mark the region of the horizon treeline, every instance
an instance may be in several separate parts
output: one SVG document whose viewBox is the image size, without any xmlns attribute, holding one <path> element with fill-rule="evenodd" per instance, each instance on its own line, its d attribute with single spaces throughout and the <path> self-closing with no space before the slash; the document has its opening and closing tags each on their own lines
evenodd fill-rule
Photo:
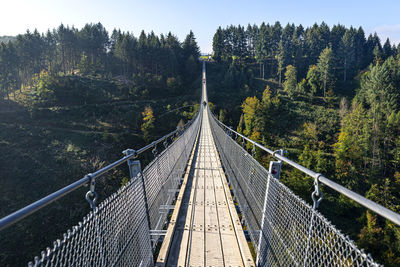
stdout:
<svg viewBox="0 0 400 267">
<path fill-rule="evenodd" d="M 110 35 L 101 23 L 93 24 L 89 23 L 80 29 L 62 25 L 41 35 L 36 29 L 32 32 L 28 31 L 24 34 L 18 35 L 15 40 L 0 44 L 0 97 L 9 98 L 10 94 L 29 86 L 34 82 L 34 77 L 44 71 L 51 75 L 69 74 L 98 75 L 109 78 L 120 75 L 130 80 L 147 80 L 160 90 L 164 87 L 171 87 L 173 91 L 179 92 L 185 82 L 197 75 L 198 65 L 199 49 L 192 31 L 188 34 L 183 42 L 170 32 L 165 35 L 156 36 L 153 32 L 146 34 L 143 30 L 138 38 L 129 32 L 114 29 Z"/>
<path fill-rule="evenodd" d="M 213 37 L 213 58 L 218 62 L 222 61 L 226 62 L 230 61 L 259 63 L 259 77 L 263 78 L 268 77 L 277 78 L 281 84 L 286 66 L 291 65 L 296 68 L 298 81 L 306 77 L 310 66 L 316 65 L 320 56 L 324 49 L 331 48 L 332 52 L 332 68 L 334 72 L 336 81 L 341 81 L 345 82 L 354 78 L 360 70 L 365 69 L 370 63 L 383 60 L 398 53 L 400 46 L 392 45 L 388 37 L 383 46 L 379 37 L 376 33 L 366 36 L 362 27 L 356 28 L 352 27 L 348 28 L 339 24 L 335 25 L 331 28 L 324 22 L 305 28 L 301 25 L 287 24 L 284 28 L 278 21 L 273 24 L 250 25 L 246 27 L 240 25 L 223 28 L 219 27 Z"/>
</svg>

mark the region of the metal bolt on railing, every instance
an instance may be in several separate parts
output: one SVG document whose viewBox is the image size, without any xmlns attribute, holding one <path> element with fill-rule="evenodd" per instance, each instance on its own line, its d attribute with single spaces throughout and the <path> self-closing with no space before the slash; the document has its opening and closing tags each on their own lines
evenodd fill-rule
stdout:
<svg viewBox="0 0 400 267">
<path fill-rule="evenodd" d="M 323 193 L 320 189 L 319 181 L 319 177 L 323 176 L 321 175 L 323 174 L 318 174 L 318 175 L 314 180 L 314 191 L 311 195 L 313 202 L 313 209 L 317 209 L 319 205 L 323 198 Z M 318 199 L 316 198 L 319 197 Z"/>
<path fill-rule="evenodd" d="M 157 146 L 155 143 L 153 150 L 152 151 L 153 156 L 156 157 L 157 157 L 158 153 Z"/>
<path fill-rule="evenodd" d="M 165 150 L 168 146 L 168 141 L 166 137 L 163 143 Z"/>
<path fill-rule="evenodd" d="M 252 153 L 252 157 L 255 157 L 256 151 L 255 145 L 253 143 Z"/>
<path fill-rule="evenodd" d="M 88 192 L 86 193 L 85 197 L 88 202 L 89 203 L 91 208 L 94 209 L 96 208 L 97 194 L 95 191 L 95 178 L 91 173 L 86 175 L 86 178 L 87 176 L 90 182 L 90 188 Z"/>
</svg>

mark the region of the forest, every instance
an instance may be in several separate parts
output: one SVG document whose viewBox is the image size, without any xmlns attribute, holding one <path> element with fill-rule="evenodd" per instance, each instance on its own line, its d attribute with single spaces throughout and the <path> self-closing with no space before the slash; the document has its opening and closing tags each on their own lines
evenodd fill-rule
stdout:
<svg viewBox="0 0 400 267">
<path fill-rule="evenodd" d="M 80 29 L 63 25 L 43 33 L 35 31 L 4 39 L 0 46 L 0 216 L 4 216 L 121 157 L 125 148 L 138 148 L 176 128 L 177 124 L 187 122 L 194 114 L 200 98 L 201 68 L 198 60 L 200 53 L 194 34 L 190 31 L 182 42 L 172 33 L 157 35 L 143 32 L 138 36 L 115 29 L 110 33 L 100 24 L 87 24 Z M 212 62 L 207 63 L 208 96 L 213 105 L 212 110 L 221 121 L 254 140 L 272 149 L 284 149 L 288 151 L 287 157 L 396 212 L 400 212 L 400 49 L 388 40 L 382 41 L 377 34 L 366 35 L 363 29 L 322 23 L 307 27 L 291 24 L 284 26 L 278 22 L 270 24 L 219 27 L 214 34 Z M 12 266 L 24 264 L 69 227 L 82 219 L 89 207 L 83 196 L 87 188 L 83 188 L 3 232 L 0 242 L 0 266 Z M 382 264 L 389 266 L 400 266 L 400 228 L 327 188 L 322 188 L 325 196 L 318 210 Z M 284 164 L 281 181 L 309 203 L 314 181 Z M 125 165 L 104 178 L 99 184 L 100 197 L 106 196 L 126 181 L 128 174 Z M 255 158 L 267 167 L 271 158 L 258 149 Z M 152 155 L 144 155 L 143 166 L 152 159 Z M 17 249 L 23 241 L 24 249 Z"/>
<path fill-rule="evenodd" d="M 396 212 L 400 211 L 400 45 L 396 47 L 388 38 L 383 44 L 376 33 L 366 36 L 362 27 L 357 28 L 335 25 L 330 28 L 325 22 L 305 28 L 301 25 L 288 24 L 284 27 L 278 22 L 272 24 L 219 27 L 213 36 L 213 57 L 215 64 L 208 69 L 209 98 L 214 104 L 215 112 L 223 122 L 234 127 L 237 131 L 270 148 L 287 150 L 289 158 L 317 172 L 322 173 L 342 185 Z M 377 260 L 387 266 L 400 266 L 400 228 L 391 222 L 382 218 L 324 187 L 325 196 L 319 210 Z M 313 180 L 284 164 L 282 181 L 304 199 L 310 200 Z M 270 157 L 258 150 L 255 157 L 268 168 Z M 237 100 L 227 103 L 224 99 L 235 96 Z"/>
<path fill-rule="evenodd" d="M 131 33 L 114 30 L 109 34 L 102 24 L 87 24 L 81 29 L 62 25 L 43 34 L 35 31 L 19 35 L 10 41 L 0 43 L 0 217 L 5 216 L 49 194 L 122 157 L 122 151 L 128 148 L 138 149 L 176 129 L 178 124 L 186 123 L 194 114 L 200 98 L 201 66 L 198 60 L 200 53 L 194 34 L 190 31 L 182 42 L 174 34 L 158 35 L 143 32 L 137 37 Z M 84 197 L 87 187 L 70 194 L 1 233 L 0 244 L 0 266 L 24 266 L 69 228 L 81 221 L 90 209 Z M 100 200 L 116 191 L 129 177 L 128 167 L 125 164 L 96 182 Z M 140 158 L 144 167 L 154 157 L 150 151 Z"/>
</svg>

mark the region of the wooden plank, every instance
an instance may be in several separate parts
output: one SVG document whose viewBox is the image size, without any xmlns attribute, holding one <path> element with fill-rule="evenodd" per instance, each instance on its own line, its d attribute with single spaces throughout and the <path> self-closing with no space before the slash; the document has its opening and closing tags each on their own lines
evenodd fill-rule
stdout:
<svg viewBox="0 0 400 267">
<path fill-rule="evenodd" d="M 199 176 L 199 169 L 195 169 L 194 172 L 193 181 L 190 196 L 185 224 L 184 229 L 184 231 L 180 247 L 180 251 L 178 259 L 178 266 L 186 266 L 186 262 L 188 250 L 189 249 L 188 245 L 191 238 L 192 222 L 192 218 L 195 205 L 194 206 L 195 198 L 195 194 L 198 176 Z M 196 166 L 198 166 L 198 162 L 196 162 Z M 195 156 L 198 157 L 198 155 Z"/>
<path fill-rule="evenodd" d="M 237 243 L 239 247 L 244 266 L 249 266 L 253 267 L 255 264 L 253 259 L 244 234 L 243 229 L 232 198 L 227 181 L 223 172 L 222 168 L 220 168 L 219 171 L 223 185 L 226 197 L 228 209 L 229 210 L 232 221 L 233 228 L 236 236 Z"/>
<path fill-rule="evenodd" d="M 194 156 L 196 164 L 192 164 L 191 169 L 194 168 L 194 174 L 187 205 L 184 227 L 179 246 L 179 255 L 175 265 L 180 266 L 255 266 L 250 253 L 229 189 L 215 145 L 210 128 L 207 110 L 204 111 L 200 134 L 197 139 L 198 145 L 198 151 Z"/>
<path fill-rule="evenodd" d="M 188 250 L 186 258 L 187 258 L 189 266 L 204 266 L 205 237 L 204 232 L 204 220 L 205 213 L 204 204 L 204 196 L 205 192 L 204 185 L 205 181 L 204 172 L 204 162 L 202 154 L 204 153 L 204 149 L 203 145 L 204 139 L 203 137 L 200 141 L 200 151 L 197 157 L 199 163 L 200 169 L 197 169 L 197 179 L 194 194 L 192 216 L 190 228 L 190 237 L 187 244 Z"/>
<path fill-rule="evenodd" d="M 167 231 L 158 256 L 156 262 L 155 266 L 165 266 L 170 247 L 171 247 L 172 239 L 175 229 L 177 224 L 180 208 L 182 204 L 182 200 L 184 192 L 186 188 L 186 185 L 188 181 L 191 169 L 190 166 L 192 165 L 195 154 L 197 141 L 198 141 L 200 131 L 198 131 L 196 135 L 196 139 L 193 147 L 191 153 L 188 163 L 188 167 L 189 166 L 186 170 L 182 184 L 175 204 L 175 208 L 172 215 L 168 226 Z"/>
<path fill-rule="evenodd" d="M 207 170 L 206 168 L 205 173 L 206 188 L 205 195 L 205 201 L 206 205 L 205 208 L 206 212 L 205 221 L 205 234 L 206 232 L 205 241 L 206 239 L 205 248 L 205 260 L 206 266 L 224 266 L 222 246 L 220 236 L 219 222 L 217 209 L 216 202 L 214 186 L 214 178 L 212 174 L 212 170 Z"/>
</svg>

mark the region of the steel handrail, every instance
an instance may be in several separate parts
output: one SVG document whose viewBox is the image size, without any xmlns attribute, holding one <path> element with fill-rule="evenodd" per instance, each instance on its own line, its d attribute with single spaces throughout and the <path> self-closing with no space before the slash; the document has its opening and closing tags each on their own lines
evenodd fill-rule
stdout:
<svg viewBox="0 0 400 267">
<path fill-rule="evenodd" d="M 400 214 L 397 213 L 381 205 L 362 196 L 327 178 L 323 175 L 315 172 L 293 161 L 278 153 L 280 151 L 274 151 L 254 141 L 232 129 L 221 122 L 210 111 L 210 113 L 217 123 L 228 131 L 242 138 L 253 145 L 270 154 L 275 158 L 284 162 L 299 170 L 332 189 L 346 196 L 361 205 L 389 220 L 400 226 Z"/>
<path fill-rule="evenodd" d="M 55 192 L 50 194 L 43 198 L 0 219 L 0 231 L 12 225 L 50 204 L 64 196 L 76 190 L 86 184 L 109 171 L 117 167 L 123 163 L 129 160 L 134 158 L 177 133 L 181 130 L 179 128 L 143 147 L 138 150 L 132 150 L 134 153 L 127 155 L 120 159 L 100 169 L 93 173 L 88 174 L 79 180 L 74 182 Z M 199 111 L 194 118 L 188 122 L 183 126 L 184 129 L 188 127 L 196 120 L 199 113 Z"/>
</svg>

